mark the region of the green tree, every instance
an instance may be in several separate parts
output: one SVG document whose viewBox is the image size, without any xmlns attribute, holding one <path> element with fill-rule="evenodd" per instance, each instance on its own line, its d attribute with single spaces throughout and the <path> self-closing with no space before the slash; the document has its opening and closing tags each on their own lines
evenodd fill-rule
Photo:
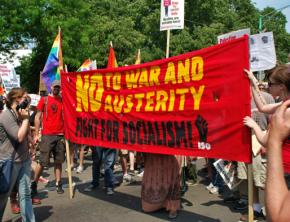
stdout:
<svg viewBox="0 0 290 222">
<path fill-rule="evenodd" d="M 263 31 L 272 31 L 274 36 L 275 45 L 278 62 L 279 63 L 286 63 L 287 61 L 288 54 L 290 51 L 290 34 L 286 32 L 286 25 L 287 21 L 285 16 L 280 11 L 276 12 L 274 8 L 269 7 L 264 9 L 261 13 L 261 15 L 265 15 L 269 14 L 269 16 L 265 16 L 263 19 Z"/>
</svg>

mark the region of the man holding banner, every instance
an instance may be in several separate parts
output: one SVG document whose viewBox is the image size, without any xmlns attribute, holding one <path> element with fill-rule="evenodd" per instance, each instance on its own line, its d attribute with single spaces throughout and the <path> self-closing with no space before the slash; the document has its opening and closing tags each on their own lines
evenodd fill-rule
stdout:
<svg viewBox="0 0 290 222">
<path fill-rule="evenodd" d="M 40 145 L 40 163 L 39 167 L 35 171 L 35 176 L 34 180 L 31 185 L 32 195 L 33 200 L 37 200 L 37 183 L 41 173 L 43 169 L 43 167 L 48 166 L 51 152 L 53 153 L 54 161 L 56 185 L 56 191 L 60 194 L 64 193 L 64 190 L 62 188 L 61 178 L 62 170 L 62 164 L 65 159 L 64 132 L 63 108 L 62 103 L 62 99 L 60 95 L 61 86 L 59 80 L 55 80 L 52 84 L 51 88 L 51 92 L 53 92 L 46 97 L 42 97 L 39 102 L 37 106 L 37 113 L 35 117 L 35 131 L 34 140 L 36 143 L 39 139 L 39 130 L 42 122 L 42 135 Z M 38 203 L 41 201 L 37 201 Z"/>
<path fill-rule="evenodd" d="M 100 147 L 93 147 L 92 150 L 92 158 L 93 162 L 92 169 L 92 181 L 90 185 L 84 189 L 85 192 L 89 192 L 99 187 L 100 172 L 100 168 L 103 161 L 104 161 L 104 168 L 105 172 L 104 179 L 106 191 L 107 195 L 113 195 L 114 193 L 114 189 L 113 191 L 114 186 L 114 182 L 115 180 L 113 171 L 115 162 L 116 153 L 116 149 L 112 149 Z"/>
</svg>

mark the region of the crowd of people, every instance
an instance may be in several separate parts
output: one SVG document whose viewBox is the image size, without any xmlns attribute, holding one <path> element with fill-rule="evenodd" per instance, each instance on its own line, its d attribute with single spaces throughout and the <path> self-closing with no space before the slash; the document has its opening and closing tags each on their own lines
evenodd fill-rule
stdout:
<svg viewBox="0 0 290 222">
<path fill-rule="evenodd" d="M 0 113 L 0 136 L 1 140 L 0 157 L 0 169 L 11 169 L 11 178 L 1 171 L 1 178 L 7 179 L 8 184 L 0 183 L 0 220 L 1 222 L 9 196 L 13 213 L 21 213 L 22 221 L 35 221 L 32 204 L 42 204 L 37 191 L 37 183 L 43 179 L 41 176 L 43 169 L 49 166 L 51 156 L 54 160 L 54 168 L 56 192 L 60 194 L 64 193 L 62 182 L 62 166 L 65 160 L 64 125 L 60 81 L 56 80 L 51 87 L 51 93 L 47 96 L 43 96 L 36 107 L 30 107 L 34 112 L 32 116 L 29 112 L 29 95 L 23 88 L 14 88 L 7 94 L 5 104 L 6 108 Z M 267 85 L 260 83 L 255 77 L 251 71 L 244 70 L 251 84 L 252 105 L 251 103 L 252 116 L 244 118 L 244 124 L 250 128 L 260 145 L 253 153 L 254 204 L 253 204 L 255 219 L 266 218 L 259 199 L 259 189 L 265 190 L 266 196 L 266 207 L 267 217 L 272 221 L 289 221 L 289 215 L 287 211 L 290 207 L 290 194 L 288 190 L 290 167 L 290 108 L 290 65 L 279 65 L 269 73 Z M 104 184 L 107 195 L 113 195 L 115 186 L 119 183 L 114 176 L 114 167 L 118 152 L 122 169 L 124 181 L 130 181 L 132 176 L 136 175 L 136 166 L 141 171 L 137 172 L 142 176 L 141 201 L 143 211 L 149 213 L 163 208 L 167 210 L 169 219 L 177 217 L 181 206 L 181 196 L 186 189 L 184 181 L 190 177 L 196 183 L 196 173 L 194 168 L 195 158 L 185 158 L 181 156 L 154 154 L 147 153 L 140 154 L 130 150 L 118 150 L 102 147 L 89 147 L 92 158 L 92 182 L 85 187 L 84 192 L 93 192 L 100 185 L 101 169 L 104 168 Z M 222 193 L 225 188 L 223 180 L 213 165 L 215 159 L 207 159 L 207 177 L 209 181 L 206 187 L 212 194 Z M 84 169 L 84 152 L 89 149 L 85 145 L 77 144 L 71 144 L 71 162 L 73 162 L 79 150 L 79 164 L 77 168 L 73 163 L 72 168 L 78 173 L 82 173 Z M 224 201 L 234 201 L 237 209 L 247 209 L 247 200 L 237 193 L 242 193 L 237 186 Z M 247 168 L 245 164 L 240 162 L 232 162 L 224 161 L 236 170 L 238 180 L 247 181 Z M 35 159 L 36 150 L 40 154 L 37 163 Z M 247 216 L 242 214 L 241 221 L 247 221 Z M 144 174 L 141 170 L 144 166 Z"/>
</svg>

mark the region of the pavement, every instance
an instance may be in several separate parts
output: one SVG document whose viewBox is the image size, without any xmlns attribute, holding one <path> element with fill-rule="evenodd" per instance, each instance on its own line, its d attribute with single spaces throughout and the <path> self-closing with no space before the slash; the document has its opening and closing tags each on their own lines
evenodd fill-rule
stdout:
<svg viewBox="0 0 290 222">
<path fill-rule="evenodd" d="M 72 222 L 77 221 L 123 222 L 143 222 L 174 221 L 179 222 L 183 221 L 206 222 L 232 222 L 239 221 L 241 213 L 233 209 L 231 204 L 227 204 L 223 202 L 223 196 L 210 194 L 205 188 L 205 182 L 199 175 L 197 184 L 191 185 L 182 198 L 182 208 L 179 212 L 178 217 L 174 219 L 169 219 L 166 211 L 162 210 L 152 213 L 146 213 L 142 212 L 140 196 L 141 194 L 141 182 L 142 178 L 134 177 L 134 181 L 130 183 L 126 182 L 115 188 L 115 193 L 111 196 L 107 195 L 102 187 L 102 178 L 100 188 L 90 192 L 83 192 L 84 188 L 88 185 L 91 179 L 91 162 L 90 157 L 86 157 L 85 162 L 85 169 L 83 173 L 79 174 L 73 171 L 74 193 L 74 198 L 70 200 L 69 195 L 67 175 L 63 171 L 63 181 L 65 194 L 57 194 L 54 186 L 54 182 L 53 168 L 51 167 L 42 174 L 51 181 L 47 185 L 39 183 L 39 193 L 42 200 L 42 205 L 34 205 L 34 209 L 36 221 L 50 221 L 48 222 L 68 221 Z M 10 222 L 21 221 L 20 215 L 11 214 L 10 204 L 7 205 L 4 216 L 4 221 Z M 120 166 L 116 166 L 115 172 L 118 180 L 122 179 Z M 205 164 L 204 159 L 197 160 L 197 169 L 201 169 Z"/>
</svg>

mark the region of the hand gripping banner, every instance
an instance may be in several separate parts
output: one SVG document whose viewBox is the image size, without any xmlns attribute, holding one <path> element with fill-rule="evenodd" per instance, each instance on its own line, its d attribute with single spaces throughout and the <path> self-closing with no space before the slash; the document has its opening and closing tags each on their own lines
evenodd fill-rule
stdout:
<svg viewBox="0 0 290 222">
<path fill-rule="evenodd" d="M 249 82 L 243 70 L 249 68 L 248 43 L 248 37 L 246 36 L 235 40 L 196 51 L 169 58 L 142 64 L 123 67 L 72 73 L 62 72 L 61 77 L 65 124 L 65 137 L 75 143 L 110 148 L 134 150 L 142 152 L 210 157 L 249 162 L 250 158 L 250 131 L 243 124 L 243 117 L 250 114 L 250 89 Z"/>
</svg>

